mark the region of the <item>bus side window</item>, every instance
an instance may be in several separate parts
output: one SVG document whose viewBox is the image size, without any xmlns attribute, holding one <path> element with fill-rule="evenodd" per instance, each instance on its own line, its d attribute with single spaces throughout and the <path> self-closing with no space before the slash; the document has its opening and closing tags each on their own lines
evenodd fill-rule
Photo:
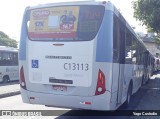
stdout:
<svg viewBox="0 0 160 119">
<path fill-rule="evenodd" d="M 0 51 L 0 66 L 2 66 L 2 60 L 3 56 L 2 58 L 2 53 Z"/>
<path fill-rule="evenodd" d="M 113 28 L 113 61 L 114 63 L 118 63 L 119 59 L 118 61 L 119 57 L 119 55 L 118 50 L 119 52 L 118 48 L 119 49 L 118 43 L 119 33 L 119 28 L 118 19 L 116 15 L 114 15 Z"/>
<path fill-rule="evenodd" d="M 13 53 L 12 57 L 12 61 L 13 65 L 18 65 L 18 53 Z"/>
<path fill-rule="evenodd" d="M 10 61 L 10 65 L 14 66 L 18 65 L 18 53 L 15 53 L 13 52 L 9 54 L 10 59 L 9 57 Z"/>
<path fill-rule="evenodd" d="M 137 45 L 138 45 L 137 41 L 135 37 L 132 37 L 132 64 L 136 64 L 137 62 Z"/>
<path fill-rule="evenodd" d="M 142 65 L 143 59 L 143 49 L 141 45 L 139 43 L 139 51 L 138 56 L 139 54 L 139 64 Z"/>
<path fill-rule="evenodd" d="M 130 32 L 127 32 L 126 34 L 126 38 L 125 51 L 125 63 L 130 64 L 132 63 L 132 36 Z"/>
<path fill-rule="evenodd" d="M 123 23 L 120 22 L 122 21 L 119 21 L 120 25 L 120 35 L 119 39 L 120 37 L 119 42 L 119 55 L 120 53 L 119 60 L 120 64 L 124 64 L 125 62 L 125 25 L 124 27 Z"/>
<path fill-rule="evenodd" d="M 137 48 L 135 49 L 137 49 L 136 53 L 136 57 L 137 59 L 136 64 L 138 64 L 139 66 L 140 62 L 140 49 L 139 51 L 140 47 L 140 44 L 137 40 Z"/>
<path fill-rule="evenodd" d="M 113 62 L 117 62 L 123 64 L 125 63 L 125 50 L 124 52 L 125 48 L 125 27 L 121 21 L 120 21 L 116 15 L 114 15 L 114 20 L 113 35 Z"/>
</svg>

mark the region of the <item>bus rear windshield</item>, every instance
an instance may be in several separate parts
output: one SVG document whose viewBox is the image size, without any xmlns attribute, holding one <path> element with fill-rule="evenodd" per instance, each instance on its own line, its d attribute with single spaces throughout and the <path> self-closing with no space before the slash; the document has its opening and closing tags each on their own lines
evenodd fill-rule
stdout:
<svg viewBox="0 0 160 119">
<path fill-rule="evenodd" d="M 50 7 L 46 8 L 34 9 L 30 11 L 29 19 L 27 23 L 28 25 L 28 35 L 31 40 L 39 40 L 46 41 L 50 40 L 55 41 L 66 41 L 81 40 L 85 41 L 92 40 L 96 35 L 100 27 L 104 14 L 105 9 L 104 6 L 92 5 L 86 5 L 84 6 L 68 6 Z"/>
</svg>

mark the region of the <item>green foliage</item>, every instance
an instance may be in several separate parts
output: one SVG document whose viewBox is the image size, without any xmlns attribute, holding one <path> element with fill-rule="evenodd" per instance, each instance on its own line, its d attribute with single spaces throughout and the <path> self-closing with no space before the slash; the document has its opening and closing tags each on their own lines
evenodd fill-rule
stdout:
<svg viewBox="0 0 160 119">
<path fill-rule="evenodd" d="M 146 25 L 149 31 L 156 32 L 156 33 L 160 33 L 160 0 L 137 0 L 132 2 L 134 10 L 134 17 L 138 20 L 142 22 L 142 25 Z"/>
<path fill-rule="evenodd" d="M 17 48 L 17 41 L 13 39 L 9 38 L 9 36 L 4 33 L 5 32 L 0 31 L 0 46 L 8 46 L 12 47 Z"/>
</svg>

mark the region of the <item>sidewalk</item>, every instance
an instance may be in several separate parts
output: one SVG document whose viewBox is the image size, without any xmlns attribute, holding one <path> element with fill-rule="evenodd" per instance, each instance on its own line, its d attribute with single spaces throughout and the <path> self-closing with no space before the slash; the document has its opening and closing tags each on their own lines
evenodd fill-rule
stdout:
<svg viewBox="0 0 160 119">
<path fill-rule="evenodd" d="M 0 98 L 4 98 L 10 96 L 16 95 L 20 94 L 20 86 L 18 82 L 10 82 L 12 83 L 5 84 L 1 83 L 0 86 Z"/>
</svg>

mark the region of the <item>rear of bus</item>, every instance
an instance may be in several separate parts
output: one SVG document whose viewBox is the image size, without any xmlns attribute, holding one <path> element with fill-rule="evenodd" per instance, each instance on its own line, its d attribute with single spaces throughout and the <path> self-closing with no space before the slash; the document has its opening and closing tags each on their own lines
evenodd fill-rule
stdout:
<svg viewBox="0 0 160 119">
<path fill-rule="evenodd" d="M 106 91 L 106 78 L 103 71 L 95 64 L 96 60 L 97 35 L 101 26 L 105 11 L 105 7 L 101 4 L 95 3 L 92 5 L 89 4 L 83 5 L 79 3 L 78 5 L 55 4 L 44 6 L 31 8 L 27 8 L 24 15 L 22 26 L 21 38 L 20 45 L 20 77 L 21 91 L 23 102 L 28 103 L 35 104 L 39 104 L 53 106 L 57 107 L 80 108 L 86 109 L 105 110 L 109 110 L 109 104 L 110 100 L 106 97 L 110 97 L 110 93 Z"/>
</svg>

